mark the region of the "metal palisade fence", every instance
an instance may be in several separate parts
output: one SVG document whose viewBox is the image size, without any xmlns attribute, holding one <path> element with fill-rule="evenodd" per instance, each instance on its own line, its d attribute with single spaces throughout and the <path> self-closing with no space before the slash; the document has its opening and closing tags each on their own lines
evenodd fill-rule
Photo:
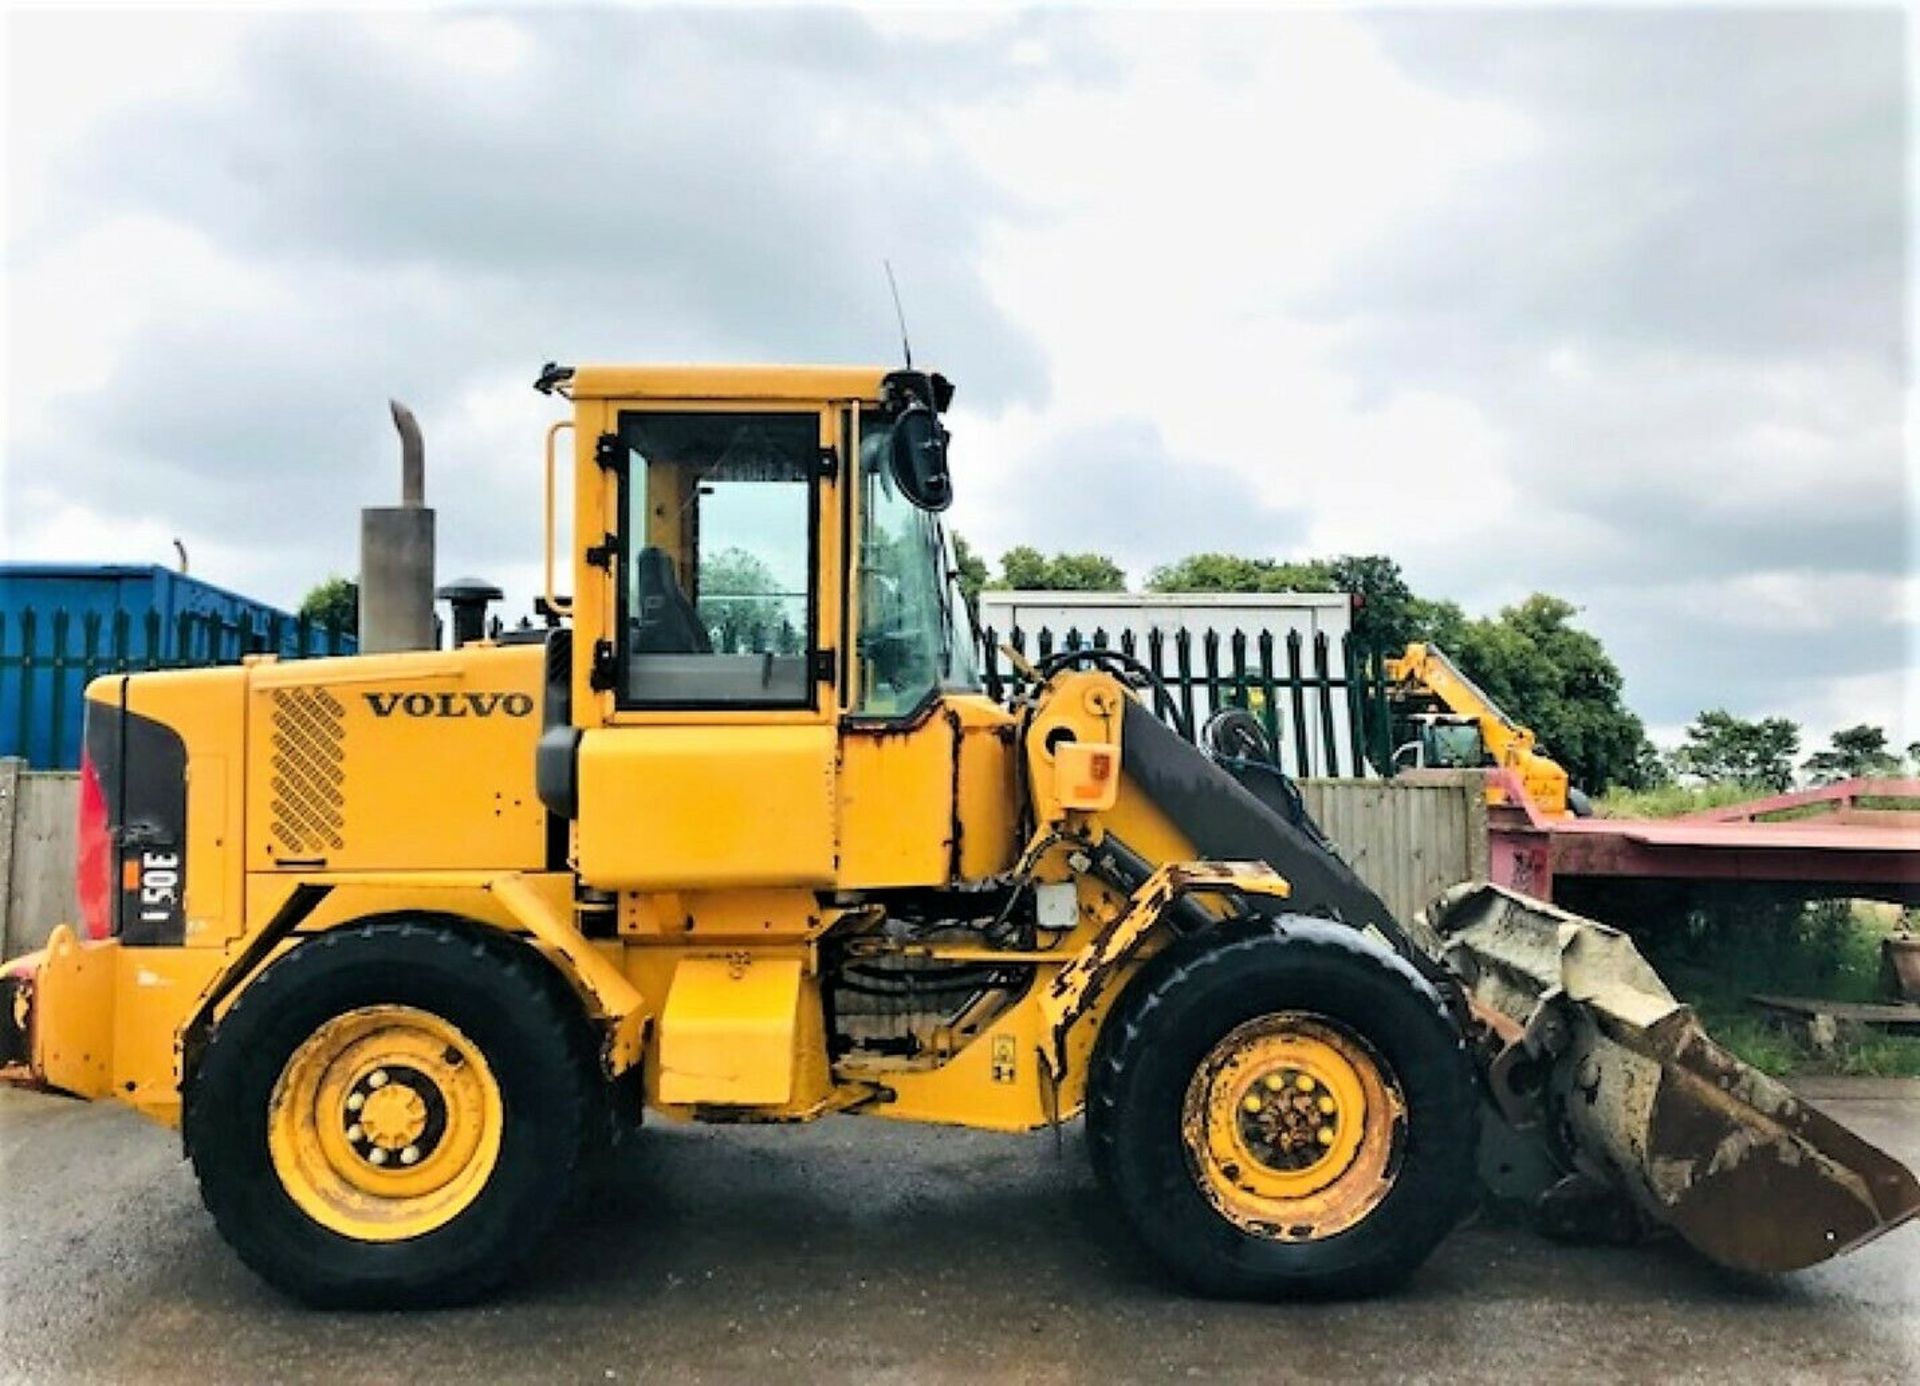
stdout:
<svg viewBox="0 0 1920 1386">
<path fill-rule="evenodd" d="M 72 613 L 62 605 L 46 611 L 27 606 L 0 614 L 0 756 L 18 756 L 37 769 L 71 768 L 78 763 L 84 688 L 91 679 L 107 674 L 236 664 L 247 654 L 268 653 L 294 658 L 353 653 L 356 639 L 333 626 L 279 613 L 185 611 L 166 617 L 158 610 Z"/>
<path fill-rule="evenodd" d="M 989 688 L 997 696 L 1018 691 L 1024 681 L 1008 649 L 1031 661 L 1077 649 L 1113 649 L 1142 663 L 1159 681 L 1148 695 L 1157 715 L 1184 735 L 1197 739 L 1214 712 L 1233 706 L 1256 716 L 1288 772 L 1299 777 L 1353 777 L 1388 774 L 1392 751 L 1383 656 L 1354 635 L 1257 632 L 1150 628 L 1142 639 L 1123 629 L 1114 640 L 1105 629 L 1015 628 L 1005 631 L 983 629 Z"/>
</svg>

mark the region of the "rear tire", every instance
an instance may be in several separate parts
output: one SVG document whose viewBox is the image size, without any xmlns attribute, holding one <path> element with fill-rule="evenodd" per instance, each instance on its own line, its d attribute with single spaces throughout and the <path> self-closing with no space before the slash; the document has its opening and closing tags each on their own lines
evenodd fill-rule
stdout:
<svg viewBox="0 0 1920 1386">
<path fill-rule="evenodd" d="M 503 1283 L 539 1241 L 574 1181 L 595 1099 L 583 1024 L 532 951 L 507 938 L 431 922 L 384 922 L 336 930 L 295 946 L 248 985 L 214 1031 L 188 1096 L 183 1128 L 205 1202 L 222 1234 L 246 1264 L 280 1291 L 314 1306 L 413 1307 L 470 1301 Z"/>
<path fill-rule="evenodd" d="M 1087 1131 L 1093 1169 L 1147 1247 L 1187 1286 L 1208 1295 L 1260 1299 L 1371 1294 L 1397 1285 L 1419 1266 L 1457 1221 L 1473 1195 L 1478 1098 L 1462 1037 L 1436 989 L 1398 955 L 1353 929 L 1316 919 L 1288 916 L 1269 926 L 1235 926 L 1177 943 L 1146 963 L 1102 1029 L 1089 1079 Z"/>
</svg>

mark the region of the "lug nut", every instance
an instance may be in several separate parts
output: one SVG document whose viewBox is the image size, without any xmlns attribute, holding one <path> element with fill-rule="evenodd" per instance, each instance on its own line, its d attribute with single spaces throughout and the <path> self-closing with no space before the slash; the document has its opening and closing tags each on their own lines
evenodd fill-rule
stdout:
<svg viewBox="0 0 1920 1386">
<path fill-rule="evenodd" d="M 359 1111 L 365 1104 L 365 1095 L 355 1091 L 346 1099 L 346 1106 L 349 1111 Z"/>
<path fill-rule="evenodd" d="M 361 1142 L 366 1137 L 363 1127 L 357 1123 L 350 1126 L 346 1133 L 348 1141 L 356 1143 Z"/>
<path fill-rule="evenodd" d="M 383 1070 L 376 1070 L 368 1077 L 368 1085 L 372 1088 L 377 1089 L 385 1086 L 389 1079 L 387 1073 Z"/>
<path fill-rule="evenodd" d="M 384 1148 L 376 1147 L 369 1152 L 368 1158 L 374 1165 L 383 1165 L 387 1159 L 387 1152 Z"/>
<path fill-rule="evenodd" d="M 401 1150 L 400 1158 L 402 1165 L 411 1165 L 417 1162 L 420 1157 L 420 1152 L 416 1146 L 410 1145 Z"/>
</svg>

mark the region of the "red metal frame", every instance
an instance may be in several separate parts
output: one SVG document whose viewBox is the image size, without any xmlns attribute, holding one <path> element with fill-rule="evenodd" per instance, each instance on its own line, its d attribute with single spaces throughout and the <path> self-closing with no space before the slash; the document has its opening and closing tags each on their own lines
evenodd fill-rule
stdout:
<svg viewBox="0 0 1920 1386">
<path fill-rule="evenodd" d="M 1504 785 L 1510 803 L 1489 807 L 1490 864 L 1495 881 L 1551 899 L 1555 882 L 1569 877 L 1681 881 L 1741 881 L 1793 885 L 1825 894 L 1884 898 L 1920 904 L 1920 832 L 1911 813 L 1859 808 L 1861 798 L 1920 798 L 1920 779 L 1857 780 L 1738 804 L 1672 819 L 1547 818 L 1526 800 L 1511 770 L 1489 772 Z M 1830 804 L 1832 811 L 1785 821 L 1767 821 L 1763 815 Z"/>
<path fill-rule="evenodd" d="M 1681 815 L 1682 820 L 1726 822 L 1763 820 L 1767 815 L 1818 806 L 1829 806 L 1826 811 L 1837 815 L 1862 814 L 1870 816 L 1866 821 L 1897 814 L 1904 822 L 1907 810 L 1860 809 L 1859 800 L 1866 798 L 1887 798 L 1920 801 L 1920 778 L 1855 778 L 1835 783 Z"/>
</svg>

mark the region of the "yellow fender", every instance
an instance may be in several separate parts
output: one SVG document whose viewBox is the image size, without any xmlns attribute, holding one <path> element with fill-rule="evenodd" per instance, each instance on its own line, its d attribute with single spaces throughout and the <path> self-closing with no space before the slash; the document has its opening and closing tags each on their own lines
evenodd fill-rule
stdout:
<svg viewBox="0 0 1920 1386">
<path fill-rule="evenodd" d="M 1050 1049 L 1043 1056 L 1056 1084 L 1064 1079 L 1067 1066 L 1067 1035 L 1073 1025 L 1092 1005 L 1119 968 L 1141 944 L 1177 898 L 1192 894 L 1254 895 L 1282 899 L 1290 894 L 1290 884 L 1263 863 L 1185 862 L 1162 865 L 1133 893 L 1127 908 L 1053 976 L 1038 1004 L 1050 1039 Z"/>
<path fill-rule="evenodd" d="M 618 1077 L 640 1061 L 647 1015 L 644 998 L 618 967 L 575 928 L 564 896 L 523 872 L 406 872 L 402 873 L 355 873 L 349 877 L 308 876 L 300 878 L 275 918 L 215 976 L 182 1032 L 182 1049 L 190 1060 L 197 1055 L 223 1002 L 268 960 L 327 895 L 379 892 L 380 903 L 365 911 L 346 910 L 341 920 L 392 910 L 397 895 L 411 908 L 446 908 L 491 928 L 503 928 L 496 914 L 525 930 L 566 979 L 592 1015 L 606 1027 L 601 1063 L 608 1077 Z M 459 910 L 460 903 L 475 904 L 480 896 L 498 908 Z"/>
</svg>

